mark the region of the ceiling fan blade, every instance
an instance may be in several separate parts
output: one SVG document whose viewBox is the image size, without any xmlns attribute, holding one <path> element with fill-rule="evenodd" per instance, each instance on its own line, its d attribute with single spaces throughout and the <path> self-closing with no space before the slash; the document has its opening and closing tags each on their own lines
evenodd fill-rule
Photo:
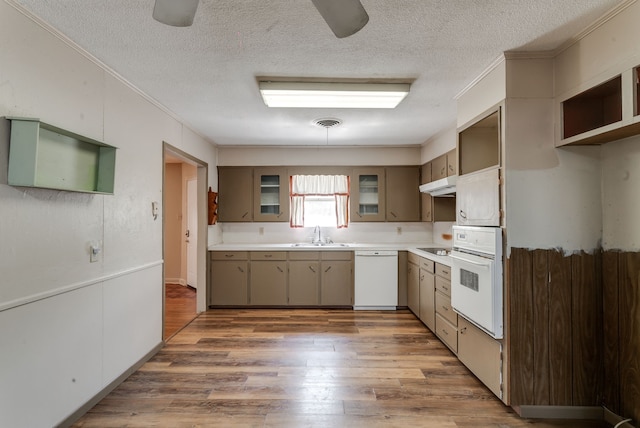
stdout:
<svg viewBox="0 0 640 428">
<path fill-rule="evenodd" d="M 165 24 L 178 27 L 187 27 L 192 25 L 196 11 L 198 6 L 199 0 L 155 0 L 155 4 L 152 17 L 158 21 Z"/>
<path fill-rule="evenodd" d="M 359 0 L 311 0 L 319 12 L 333 32 L 338 38 L 343 38 L 355 34 L 367 24 L 369 17 L 367 13 Z"/>
</svg>

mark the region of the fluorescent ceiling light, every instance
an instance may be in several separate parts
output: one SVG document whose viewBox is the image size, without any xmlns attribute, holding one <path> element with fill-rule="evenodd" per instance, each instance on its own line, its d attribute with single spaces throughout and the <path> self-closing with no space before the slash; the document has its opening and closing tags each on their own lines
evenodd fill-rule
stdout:
<svg viewBox="0 0 640 428">
<path fill-rule="evenodd" d="M 314 108 L 394 108 L 405 98 L 409 91 L 410 84 L 366 83 L 315 83 L 293 82 L 259 82 L 259 88 L 265 104 L 269 107 Z"/>
</svg>

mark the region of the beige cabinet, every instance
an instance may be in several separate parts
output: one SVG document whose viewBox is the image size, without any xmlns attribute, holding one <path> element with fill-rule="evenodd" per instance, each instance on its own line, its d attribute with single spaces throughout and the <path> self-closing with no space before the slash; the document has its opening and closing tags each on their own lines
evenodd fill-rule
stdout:
<svg viewBox="0 0 640 428">
<path fill-rule="evenodd" d="M 434 181 L 447 177 L 447 154 L 442 155 L 435 158 L 431 161 L 432 165 L 432 181 Z"/>
<path fill-rule="evenodd" d="M 460 176 L 457 182 L 457 225 L 484 226 L 500 226 L 501 215 L 500 206 L 500 183 L 499 168 L 494 168 Z"/>
<path fill-rule="evenodd" d="M 262 167 L 253 169 L 253 220 L 260 222 L 285 222 L 289 221 L 289 179 L 285 167 Z"/>
<path fill-rule="evenodd" d="M 453 176 L 458 174 L 457 161 L 457 150 L 453 149 L 446 154 L 447 160 L 447 176 Z"/>
<path fill-rule="evenodd" d="M 351 178 L 351 193 L 350 197 L 351 205 L 351 212 L 350 221 L 354 222 L 369 221 L 384 221 L 386 212 L 385 209 L 385 200 L 386 196 L 385 187 L 385 171 L 383 167 L 375 168 L 354 168 Z"/>
<path fill-rule="evenodd" d="M 416 166 L 400 166 L 396 167 L 387 167 L 385 172 L 386 176 L 386 220 L 396 222 L 408 222 L 421 221 L 420 200 L 421 198 L 419 189 L 420 181 L 420 167 Z"/>
<path fill-rule="evenodd" d="M 408 253 L 407 278 L 407 307 L 418 317 L 420 317 L 419 284 L 420 271 L 419 264 L 420 257 L 412 253 Z"/>
<path fill-rule="evenodd" d="M 276 305 L 279 306 L 287 305 L 288 301 L 287 290 L 287 269 L 286 252 L 250 252 L 251 263 L 250 286 L 249 302 L 251 305 L 266 306 Z"/>
<path fill-rule="evenodd" d="M 428 183 L 432 181 L 432 163 L 431 161 L 426 163 L 421 166 L 421 171 L 420 184 L 424 184 Z"/>
<path fill-rule="evenodd" d="M 439 263 L 435 263 L 435 333 L 454 353 L 458 353 L 458 316 L 453 310 L 451 306 L 451 271 L 449 267 Z"/>
<path fill-rule="evenodd" d="M 209 277 L 209 305 L 218 306 L 244 306 L 248 304 L 248 253 L 240 251 L 238 252 L 210 252 Z"/>
<path fill-rule="evenodd" d="M 420 290 L 420 319 L 428 328 L 434 331 L 435 327 L 435 305 L 434 301 L 435 285 L 435 278 L 434 274 L 435 270 L 435 263 L 431 260 L 424 258 L 420 258 L 420 280 L 419 284 Z"/>
<path fill-rule="evenodd" d="M 501 139 L 500 121 L 501 109 L 490 111 L 480 119 L 458 132 L 458 152 L 459 156 L 458 173 L 461 176 L 492 167 L 500 167 Z"/>
<path fill-rule="evenodd" d="M 317 306 L 320 302 L 320 264 L 318 252 L 305 252 L 289 252 L 289 267 L 288 282 L 289 286 L 288 301 L 289 305 L 296 306 Z"/>
<path fill-rule="evenodd" d="M 502 375 L 501 377 L 502 363 L 502 346 L 500 342 L 493 339 L 485 333 L 462 317 L 460 317 L 458 325 L 459 327 L 458 342 L 458 357 L 463 364 L 467 367 L 499 398 L 503 398 Z"/>
<path fill-rule="evenodd" d="M 456 196 L 448 197 L 434 197 L 425 193 L 421 193 L 422 203 L 422 221 L 427 222 L 445 221 L 450 222 L 456 222 Z"/>
<path fill-rule="evenodd" d="M 248 222 L 252 221 L 253 203 L 253 169 L 250 167 L 218 167 L 218 175 L 219 179 L 218 192 L 218 216 L 220 222 Z"/>
<path fill-rule="evenodd" d="M 320 305 L 325 306 L 349 306 L 353 305 L 353 290 L 354 286 L 353 273 L 353 253 L 344 251 L 326 251 L 321 253 L 320 272 Z"/>
</svg>

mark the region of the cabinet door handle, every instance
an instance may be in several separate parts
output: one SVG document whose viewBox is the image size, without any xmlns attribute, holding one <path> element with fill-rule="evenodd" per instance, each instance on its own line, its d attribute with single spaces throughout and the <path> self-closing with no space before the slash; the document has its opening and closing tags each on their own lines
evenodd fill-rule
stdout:
<svg viewBox="0 0 640 428">
<path fill-rule="evenodd" d="M 454 170 L 453 165 L 449 165 L 448 168 L 449 166 L 449 171 L 453 172 Z"/>
<path fill-rule="evenodd" d="M 241 217 L 241 218 L 245 218 L 248 214 L 248 212 L 245 212 Z"/>
<path fill-rule="evenodd" d="M 231 258 L 235 256 L 234 254 L 225 254 L 226 259 L 227 258 Z"/>
<path fill-rule="evenodd" d="M 394 212 L 390 211 L 390 213 L 393 217 L 397 217 L 397 216 Z"/>
<path fill-rule="evenodd" d="M 312 266 L 308 266 L 309 269 L 314 273 L 316 273 L 316 271 Z"/>
<path fill-rule="evenodd" d="M 450 274 L 448 273 L 450 272 L 446 270 L 442 270 L 442 273 L 446 275 Z"/>
<path fill-rule="evenodd" d="M 281 215 L 282 217 L 283 212 L 281 212 L 277 215 L 278 219 Z"/>
<path fill-rule="evenodd" d="M 462 327 L 464 328 L 460 329 L 459 333 L 461 334 L 465 334 L 465 333 L 467 329 L 466 327 Z"/>
<path fill-rule="evenodd" d="M 442 329 L 442 332 L 443 334 L 448 336 L 448 332 L 444 329 Z"/>
<path fill-rule="evenodd" d="M 270 254 L 267 254 L 263 256 L 266 258 L 270 258 L 274 255 Z"/>
<path fill-rule="evenodd" d="M 239 266 L 237 267 L 240 272 L 244 273 L 244 270 Z"/>
<path fill-rule="evenodd" d="M 328 272 L 330 269 L 331 271 L 332 266 L 330 266 L 324 271 L 325 273 Z"/>
<path fill-rule="evenodd" d="M 280 266 L 277 266 L 277 270 L 282 273 L 284 272 Z"/>
<path fill-rule="evenodd" d="M 447 288 L 449 287 L 444 286 L 442 286 L 442 289 L 446 291 L 450 290 Z"/>
<path fill-rule="evenodd" d="M 446 311 L 449 311 L 448 307 L 447 307 L 443 305 L 442 304 L 442 308 Z"/>
<path fill-rule="evenodd" d="M 467 218 L 466 213 L 462 210 L 460 210 L 459 213 L 461 218 L 465 219 Z"/>
<path fill-rule="evenodd" d="M 421 278 L 420 279 L 421 281 L 424 280 L 425 276 L 423 275 L 419 277 Z"/>
<path fill-rule="evenodd" d="M 362 215 L 358 212 L 356 210 L 356 213 L 361 219 Z"/>
</svg>

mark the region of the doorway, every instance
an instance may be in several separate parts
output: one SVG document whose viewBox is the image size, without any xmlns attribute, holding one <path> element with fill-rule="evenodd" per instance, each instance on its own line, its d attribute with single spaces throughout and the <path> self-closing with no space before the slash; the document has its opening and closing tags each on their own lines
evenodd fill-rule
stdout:
<svg viewBox="0 0 640 428">
<path fill-rule="evenodd" d="M 163 339 L 167 340 L 194 319 L 204 308 L 206 284 L 206 252 L 207 230 L 206 195 L 207 165 L 188 154 L 165 143 L 163 155 L 163 249 L 164 271 L 163 328 Z"/>
</svg>

